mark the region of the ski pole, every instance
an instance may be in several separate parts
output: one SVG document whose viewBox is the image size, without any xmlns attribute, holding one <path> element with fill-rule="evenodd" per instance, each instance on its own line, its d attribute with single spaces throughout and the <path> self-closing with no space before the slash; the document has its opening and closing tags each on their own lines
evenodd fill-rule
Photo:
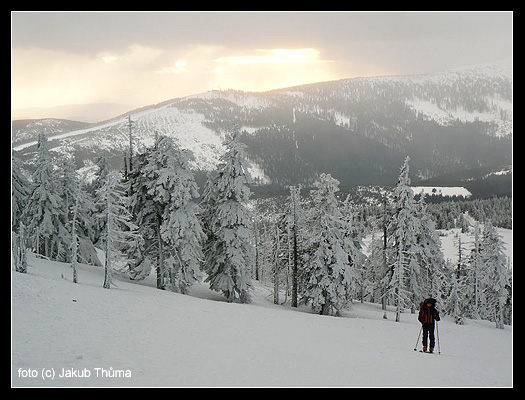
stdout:
<svg viewBox="0 0 525 400">
<path fill-rule="evenodd" d="M 438 354 L 440 354 L 440 348 L 439 333 L 438 322 L 436 321 L 437 336 L 438 348 Z"/>
<path fill-rule="evenodd" d="M 418 336 L 415 346 L 414 351 L 417 351 L 417 345 L 419 341 L 419 337 L 420 338 L 423 326 L 421 324 L 421 326 Z"/>
</svg>

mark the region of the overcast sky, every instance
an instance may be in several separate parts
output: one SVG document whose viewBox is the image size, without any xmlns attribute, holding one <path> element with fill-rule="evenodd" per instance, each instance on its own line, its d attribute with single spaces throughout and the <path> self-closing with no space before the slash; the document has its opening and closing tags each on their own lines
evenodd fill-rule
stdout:
<svg viewBox="0 0 525 400">
<path fill-rule="evenodd" d="M 195 12 L 38 12 L 12 12 L 12 108 L 49 107 L 60 105 L 110 102 L 139 107 L 173 98 L 217 89 L 266 90 L 313 82 L 364 76 L 425 73 L 468 65 L 497 61 L 512 58 L 512 12 Z"/>
</svg>

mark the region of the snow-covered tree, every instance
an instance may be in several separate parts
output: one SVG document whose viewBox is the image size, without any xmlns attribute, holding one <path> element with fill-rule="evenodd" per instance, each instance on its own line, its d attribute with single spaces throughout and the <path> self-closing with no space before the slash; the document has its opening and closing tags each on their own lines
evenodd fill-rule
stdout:
<svg viewBox="0 0 525 400">
<path fill-rule="evenodd" d="M 500 236 L 498 234 L 496 229 L 489 219 L 485 224 L 482 241 L 482 253 L 481 253 L 483 265 L 483 287 L 485 306 L 485 316 L 489 319 L 495 322 L 497 328 L 504 329 L 504 307 L 507 295 L 508 274 L 507 265 L 507 259 L 504 253 L 504 246 Z"/>
<path fill-rule="evenodd" d="M 389 288 L 389 293 L 396 306 L 396 322 L 400 322 L 400 315 L 404 307 L 410 307 L 413 313 L 420 300 L 424 295 L 420 267 L 417 258 L 419 247 L 417 241 L 418 234 L 420 230 L 420 224 L 416 214 L 413 191 L 410 186 L 409 169 L 409 157 L 408 156 L 400 170 L 399 179 L 394 192 L 393 214 L 389 222 L 388 229 L 389 233 L 388 240 L 390 253 L 389 260 L 390 265 L 393 270 Z"/>
<path fill-rule="evenodd" d="M 202 270 L 207 270 L 207 259 L 206 255 L 212 250 L 211 247 L 215 240 L 214 221 L 217 194 L 215 182 L 216 182 L 218 176 L 217 171 L 209 171 L 207 175 L 200 204 L 201 213 L 200 214 L 202 228 L 205 238 L 203 245 L 203 252 L 205 257 L 201 263 Z"/>
<path fill-rule="evenodd" d="M 72 192 L 71 219 L 68 224 L 68 228 L 70 232 L 70 254 L 68 258 L 71 262 L 73 270 L 73 282 L 76 283 L 78 278 L 77 271 L 78 262 L 101 266 L 102 265 L 92 241 L 93 233 L 93 226 L 97 223 L 95 203 L 92 198 L 83 188 L 84 182 L 77 176 L 74 180 L 76 186 L 76 192 Z"/>
<path fill-rule="evenodd" d="M 84 185 L 83 180 L 76 169 L 73 154 L 74 150 L 71 146 L 68 153 L 63 155 L 56 173 L 57 177 L 57 189 L 63 202 L 63 217 L 68 234 L 66 239 L 65 239 L 67 246 L 61 255 L 63 261 L 73 261 L 72 250 L 77 251 L 77 260 L 94 265 L 101 265 L 97 255 L 95 247 L 93 243 L 97 226 L 97 222 L 93 215 L 96 211 L 95 203 L 90 195 L 83 189 Z M 71 238 L 75 237 L 77 241 L 75 249 Z M 76 211 L 76 217 L 72 216 Z"/>
<path fill-rule="evenodd" d="M 16 272 L 27 273 L 26 238 L 26 229 L 22 217 L 30 192 L 30 184 L 22 172 L 22 166 L 20 160 L 13 155 L 11 167 L 11 189 L 12 193 L 11 202 L 11 228 L 13 233 L 12 242 L 13 248 L 12 248 L 15 264 Z"/>
<path fill-rule="evenodd" d="M 200 264 L 203 258 L 202 247 L 204 236 L 199 218 L 199 208 L 195 201 L 199 196 L 198 187 L 189 166 L 191 154 L 187 151 L 178 148 L 171 139 L 164 137 L 159 140 L 158 145 L 167 155 L 165 166 L 158 171 L 158 181 L 170 194 L 169 202 L 165 210 L 161 231 L 162 239 L 166 242 L 170 256 L 166 261 L 170 280 L 171 288 L 182 293 L 187 293 L 189 287 L 202 278 Z"/>
<path fill-rule="evenodd" d="M 389 272 L 388 266 L 386 265 L 384 257 L 385 252 L 384 245 L 384 241 L 382 236 L 377 237 L 373 232 L 372 237 L 368 248 L 369 254 L 365 261 L 364 283 L 366 292 L 369 294 L 369 301 L 374 302 L 382 302 L 383 298 L 385 283 L 386 278 Z"/>
<path fill-rule="evenodd" d="M 286 248 L 287 246 L 287 239 L 285 219 L 285 215 L 278 215 L 276 220 L 272 227 L 273 229 L 273 235 L 272 264 L 272 270 L 273 290 L 274 304 L 280 304 L 279 294 L 282 282 L 286 283 L 287 277 L 287 266 L 288 260 Z"/>
<path fill-rule="evenodd" d="M 465 265 L 461 257 L 458 257 L 458 261 L 455 267 L 450 263 L 448 268 L 449 274 L 448 278 L 449 284 L 449 290 L 447 294 L 446 299 L 444 302 L 446 313 L 454 318 L 455 323 L 459 325 L 464 325 L 468 307 L 468 302 L 467 298 L 468 292 L 468 281 L 465 268 Z M 461 241 L 458 239 L 458 253 L 462 253 Z"/>
<path fill-rule="evenodd" d="M 38 152 L 36 164 L 36 168 L 32 176 L 32 184 L 31 193 L 24 211 L 23 219 L 27 222 L 27 232 L 29 241 L 36 252 L 50 258 L 57 258 L 63 252 L 66 247 L 68 235 L 64 222 L 63 202 L 57 189 L 56 180 L 54 176 L 54 167 L 49 153 L 46 136 L 42 132 L 39 136 L 38 143 Z"/>
<path fill-rule="evenodd" d="M 406 282 L 409 269 L 410 257 L 406 251 L 402 250 L 404 246 L 403 236 L 398 241 L 399 250 L 396 252 L 396 256 L 392 265 L 393 272 L 389 288 L 389 293 L 396 307 L 395 321 L 400 322 L 400 314 L 403 312 L 404 308 L 412 304 L 413 295 L 407 288 Z"/>
<path fill-rule="evenodd" d="M 95 199 L 94 200 L 96 207 L 98 207 L 101 203 L 97 201 L 96 194 L 100 188 L 104 185 L 107 180 L 107 176 L 110 171 L 107 159 L 105 156 L 101 155 L 95 159 L 95 163 L 97 167 L 94 178 L 92 184 L 92 191 L 94 194 Z M 104 247 L 104 243 L 99 243 L 102 234 L 105 230 L 105 219 L 95 219 L 93 226 L 92 237 L 92 242 L 96 245 L 100 247 Z M 96 208 L 95 213 L 99 213 L 103 210 Z M 104 207 L 102 202 L 102 207 Z"/>
<path fill-rule="evenodd" d="M 419 231 L 417 235 L 417 242 L 419 249 L 416 254 L 417 260 L 421 270 L 421 292 L 426 293 L 431 297 L 438 300 L 443 299 L 443 291 L 445 279 L 444 272 L 444 258 L 439 237 L 436 231 L 435 225 L 427 211 L 427 207 L 422 194 L 416 206 L 416 217 L 419 221 Z"/>
<path fill-rule="evenodd" d="M 129 266 L 129 271 L 131 279 L 140 279 L 148 274 L 151 267 L 156 270 L 157 284 L 157 289 L 164 289 L 169 288 L 169 275 L 165 260 L 170 257 L 169 252 L 162 234 L 162 226 L 170 198 L 170 191 L 163 186 L 163 182 L 159 181 L 160 173 L 165 167 L 167 155 L 159 144 L 161 140 L 158 136 L 154 145 L 135 158 L 134 168 L 128 177 L 131 185 L 131 207 L 135 224 L 139 227 L 139 231 L 143 241 L 141 245 L 131 248 L 128 253 L 137 261 Z"/>
<path fill-rule="evenodd" d="M 258 266 L 258 280 L 264 284 L 268 284 L 274 282 L 273 276 L 275 264 L 276 230 L 276 221 L 277 215 L 272 215 L 274 216 L 264 218 L 262 221 L 257 222 L 257 227 L 258 231 L 257 235 L 258 239 L 258 245 L 256 249 L 256 253 Z M 251 229 L 255 230 L 255 226 Z"/>
<path fill-rule="evenodd" d="M 350 299 L 358 296 L 362 303 L 365 293 L 365 287 L 367 286 L 366 277 L 365 260 L 366 258 L 362 251 L 362 238 L 361 234 L 362 230 L 359 223 L 348 195 L 342 205 L 342 209 L 345 237 L 345 249 L 348 255 L 349 267 L 349 273 L 350 284 L 349 289 Z"/>
<path fill-rule="evenodd" d="M 141 239 L 127 246 L 126 251 L 130 260 L 128 262 L 127 274 L 131 280 L 141 280 L 148 276 L 154 266 L 157 274 L 157 289 L 164 289 L 164 280 L 159 263 L 159 248 L 162 244 L 160 240 L 160 230 L 161 216 L 151 196 L 148 192 L 148 178 L 144 176 L 142 169 L 149 161 L 149 154 L 154 148 L 146 149 L 145 153 L 138 154 L 135 160 L 135 167 L 128 177 L 128 193 L 130 204 L 130 210 L 133 217 L 133 222 L 139 227 L 138 232 Z"/>
<path fill-rule="evenodd" d="M 26 178 L 22 170 L 22 164 L 18 157 L 13 155 L 11 165 L 11 189 L 12 193 L 11 202 L 11 228 L 13 232 L 19 232 L 19 227 L 21 220 L 21 218 L 30 194 L 30 183 Z"/>
<path fill-rule="evenodd" d="M 170 289 L 186 293 L 188 288 L 201 277 L 199 265 L 203 257 L 201 246 L 203 235 L 198 214 L 199 210 L 194 201 L 198 196 L 198 189 L 189 166 L 190 153 L 179 148 L 172 139 L 165 136 L 157 136 L 154 146 L 135 158 L 134 168 L 130 173 L 132 208 L 144 243 L 130 250 L 138 262 L 130 266 L 130 276 L 134 279 L 139 279 L 148 273 L 152 265 L 157 271 L 157 287 L 161 289 Z"/>
<path fill-rule="evenodd" d="M 57 177 L 56 181 L 57 191 L 62 199 L 64 216 L 65 221 L 71 221 L 73 211 L 75 202 L 75 197 L 78 190 L 79 178 L 75 167 L 74 150 L 73 146 L 68 146 L 64 149 L 65 153 L 62 154 L 58 161 L 58 167 L 55 173 Z"/>
<path fill-rule="evenodd" d="M 315 183 L 314 188 L 311 192 L 314 206 L 310 217 L 309 230 L 306 245 L 308 252 L 308 258 L 303 270 L 306 277 L 305 289 L 302 297 L 305 303 L 311 303 L 313 310 L 323 315 L 338 315 L 342 308 L 347 305 L 349 298 L 349 291 L 352 277 L 350 267 L 348 248 L 346 241 L 346 225 L 335 194 L 339 191 L 339 181 L 335 179 L 329 174 L 322 173 Z"/>
<path fill-rule="evenodd" d="M 77 194 L 74 205 L 73 209 L 73 213 L 71 225 L 71 257 L 72 277 L 73 283 L 78 283 L 78 243 L 77 222 L 79 209 L 81 185 L 79 180 L 78 185 Z"/>
<path fill-rule="evenodd" d="M 391 266 L 388 263 L 388 232 L 389 220 L 391 216 L 391 207 L 389 207 L 388 199 L 385 195 L 382 200 L 383 204 L 382 211 L 382 216 L 377 220 L 382 231 L 381 245 L 376 244 L 376 248 L 374 264 L 379 275 L 380 279 L 378 283 L 381 301 L 381 306 L 384 311 L 383 318 L 387 318 L 386 312 L 389 294 L 389 288 L 393 270 Z"/>
<path fill-rule="evenodd" d="M 244 153 L 244 145 L 239 141 L 238 132 L 238 126 L 235 126 L 232 135 L 227 138 L 224 144 L 227 150 L 223 156 L 216 175 L 211 182 L 208 182 L 203 203 L 207 238 L 205 258 L 205 268 L 208 275 L 205 281 L 210 283 L 210 288 L 223 293 L 229 302 L 240 302 L 245 303 L 250 301 L 249 291 L 251 287 L 250 268 L 252 262 L 251 225 L 250 217 L 246 204 L 250 196 L 250 190 L 248 186 L 248 175 Z"/>
<path fill-rule="evenodd" d="M 260 267 L 260 253 L 261 243 L 259 231 L 259 227 L 261 219 L 261 217 L 257 215 L 254 215 L 252 226 L 253 237 L 254 243 L 254 269 L 252 272 L 252 276 L 254 276 L 255 280 L 259 281 Z"/>
<path fill-rule="evenodd" d="M 100 203 L 105 205 L 98 217 L 105 220 L 105 232 L 103 233 L 105 246 L 105 275 L 103 287 L 110 289 L 112 281 L 113 270 L 116 266 L 121 269 L 125 266 L 123 260 L 124 256 L 121 250 L 126 243 L 139 239 L 136 231 L 138 227 L 131 222 L 131 215 L 128 209 L 128 200 L 125 189 L 120 183 L 120 177 L 115 173 L 109 173 L 105 183 L 97 192 L 98 198 Z"/>
<path fill-rule="evenodd" d="M 468 316 L 472 318 L 480 318 L 480 302 L 482 295 L 481 279 L 483 267 L 483 261 L 481 255 L 481 229 L 479 223 L 477 223 L 474 232 L 474 242 L 468 258 L 467 268 L 468 290 L 467 297 L 468 295 Z"/>
<path fill-rule="evenodd" d="M 299 250 L 302 236 L 302 230 L 305 220 L 300 194 L 301 186 L 289 186 L 290 194 L 287 213 L 287 224 L 289 235 L 289 261 L 291 272 L 292 289 L 291 296 L 291 307 L 298 307 L 298 290 L 299 274 L 300 252 Z"/>
</svg>

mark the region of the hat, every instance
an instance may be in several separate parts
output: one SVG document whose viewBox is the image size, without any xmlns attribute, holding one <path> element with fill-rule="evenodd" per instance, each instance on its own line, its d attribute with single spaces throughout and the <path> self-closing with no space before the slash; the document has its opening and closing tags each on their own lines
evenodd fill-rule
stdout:
<svg viewBox="0 0 525 400">
<path fill-rule="evenodd" d="M 430 298 L 428 298 L 424 300 L 424 304 L 431 304 L 431 306 L 435 306 L 436 302 L 436 299 Z"/>
</svg>

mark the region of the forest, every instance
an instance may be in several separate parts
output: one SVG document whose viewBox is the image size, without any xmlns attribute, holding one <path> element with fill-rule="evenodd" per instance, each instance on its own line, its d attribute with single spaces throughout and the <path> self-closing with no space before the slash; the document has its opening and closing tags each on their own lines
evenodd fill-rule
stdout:
<svg viewBox="0 0 525 400">
<path fill-rule="evenodd" d="M 111 171 L 104 156 L 98 158 L 96 177 L 88 183 L 76 172 L 74 159 L 67 156 L 55 163 L 50 155 L 45 135 L 40 133 L 35 171 L 27 179 L 23 164 L 14 156 L 12 160 L 12 229 L 16 271 L 24 273 L 27 269 L 26 252 L 30 251 L 44 258 L 71 263 L 73 282 L 77 282 L 77 263 L 98 265 L 105 270 L 104 288 L 111 289 L 113 273 L 125 276 L 131 280 L 140 280 L 154 272 L 158 289 L 186 293 L 195 282 L 203 280 L 230 302 L 249 303 L 252 280 L 263 280 L 273 285 L 274 304 L 306 304 L 319 314 L 336 316 L 354 301 L 366 301 L 395 307 L 397 323 L 406 309 L 416 313 L 420 300 L 429 296 L 437 299 L 444 314 L 451 315 L 459 325 L 468 317 L 492 320 L 498 328 L 511 323 L 512 267 L 503 250 L 503 245 L 495 226 L 509 227 L 508 213 L 512 206 L 509 199 L 495 199 L 476 202 L 427 204 L 424 197 L 416 198 L 410 186 L 410 158 L 406 157 L 400 168 L 397 183 L 389 195 L 375 206 L 355 205 L 350 196 L 340 198 L 340 181 L 325 172 L 316 176 L 308 190 L 298 185 L 289 184 L 289 194 L 279 202 L 251 202 L 250 178 L 247 173 L 245 144 L 240 141 L 239 127 L 235 126 L 224 142 L 226 150 L 216 170 L 209 173 L 202 189 L 197 185 L 190 163 L 192 152 L 182 149 L 169 137 L 157 135 L 153 145 L 136 155 L 131 147 L 123 171 Z M 444 260 L 437 229 L 475 229 L 475 245 L 455 266 Z M 365 252 L 364 237 L 370 233 L 373 237 Z M 469 218 L 476 223 L 468 225 L 463 221 Z"/>
</svg>

